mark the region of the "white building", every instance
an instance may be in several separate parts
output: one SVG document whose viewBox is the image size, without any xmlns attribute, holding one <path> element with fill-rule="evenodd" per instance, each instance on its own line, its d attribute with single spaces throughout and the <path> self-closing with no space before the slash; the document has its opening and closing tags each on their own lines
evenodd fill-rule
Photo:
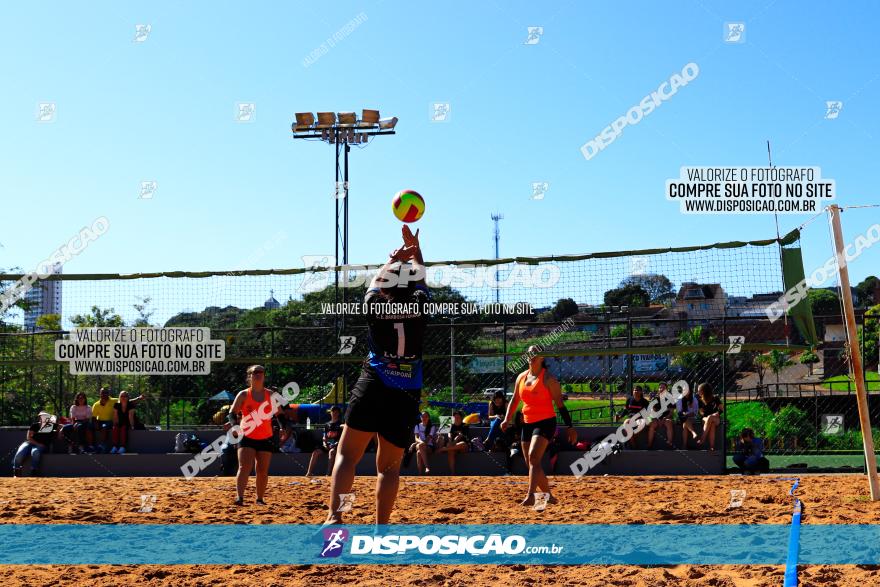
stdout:
<svg viewBox="0 0 880 587">
<path fill-rule="evenodd" d="M 39 317 L 48 314 L 62 314 L 62 281 L 58 280 L 35 281 L 32 288 L 26 292 L 25 299 L 31 306 L 25 311 L 24 322 L 25 328 L 29 330 L 36 328 L 36 323 Z M 62 263 L 55 263 L 51 270 L 51 274 L 62 274 Z"/>
</svg>

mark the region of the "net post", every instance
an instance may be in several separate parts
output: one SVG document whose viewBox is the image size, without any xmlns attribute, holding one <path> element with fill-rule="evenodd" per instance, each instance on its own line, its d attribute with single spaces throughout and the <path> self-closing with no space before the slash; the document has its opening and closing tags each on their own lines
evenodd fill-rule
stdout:
<svg viewBox="0 0 880 587">
<path fill-rule="evenodd" d="M 627 392 L 628 394 L 632 393 L 634 383 L 633 378 L 634 371 L 633 367 L 634 359 L 631 353 L 627 358 L 626 385 Z M 633 331 L 631 311 L 629 307 L 627 309 L 627 348 L 632 348 L 633 344 Z"/>
<path fill-rule="evenodd" d="M 847 335 L 849 352 L 856 391 L 859 417 L 862 434 L 871 499 L 873 501 L 880 500 L 880 483 L 878 483 L 878 475 L 865 382 L 858 337 L 847 265 L 845 249 L 840 220 L 840 208 L 836 205 L 832 204 L 829 208 L 830 219 L 839 273 L 839 282 L 843 307 L 844 319 Z"/>
<path fill-rule="evenodd" d="M 728 427 L 727 411 L 728 409 L 726 381 L 727 361 L 728 360 L 727 353 L 722 353 L 722 359 L 721 363 L 722 367 L 721 379 L 722 383 L 722 389 L 721 396 L 723 405 L 722 416 L 722 425 L 723 431 L 721 441 L 721 451 L 724 464 L 723 469 L 726 473 L 727 467 L 727 435 L 729 434 Z M 722 343 L 728 340 L 726 333 L 727 306 L 725 306 L 722 318 Z"/>
</svg>

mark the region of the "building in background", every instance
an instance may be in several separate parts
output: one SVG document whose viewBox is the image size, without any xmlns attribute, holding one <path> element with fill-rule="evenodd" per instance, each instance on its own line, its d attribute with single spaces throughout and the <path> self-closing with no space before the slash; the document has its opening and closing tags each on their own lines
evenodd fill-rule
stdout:
<svg viewBox="0 0 880 587">
<path fill-rule="evenodd" d="M 277 309 L 281 307 L 281 305 L 274 297 L 274 290 L 270 290 L 270 297 L 264 302 L 263 307 L 266 309 Z"/>
<path fill-rule="evenodd" d="M 25 295 L 25 299 L 29 306 L 24 315 L 24 325 L 27 330 L 36 329 L 36 324 L 39 317 L 49 314 L 62 314 L 62 288 L 63 282 L 59 280 L 44 280 L 35 282 L 33 286 Z M 62 263 L 54 263 L 51 269 L 51 274 L 62 274 Z"/>
</svg>

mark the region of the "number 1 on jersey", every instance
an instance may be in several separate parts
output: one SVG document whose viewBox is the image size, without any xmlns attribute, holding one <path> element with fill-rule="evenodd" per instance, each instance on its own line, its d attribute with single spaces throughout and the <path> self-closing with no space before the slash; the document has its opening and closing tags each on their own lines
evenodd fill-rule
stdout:
<svg viewBox="0 0 880 587">
<path fill-rule="evenodd" d="M 403 357 L 405 349 L 405 337 L 404 324 L 401 322 L 394 322 L 394 328 L 397 332 L 398 336 L 397 355 L 399 357 Z"/>
</svg>

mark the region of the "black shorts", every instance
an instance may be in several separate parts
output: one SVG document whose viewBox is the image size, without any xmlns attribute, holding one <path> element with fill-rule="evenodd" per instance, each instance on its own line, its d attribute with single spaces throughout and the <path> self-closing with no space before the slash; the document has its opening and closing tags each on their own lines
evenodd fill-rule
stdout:
<svg viewBox="0 0 880 587">
<path fill-rule="evenodd" d="M 317 446 L 315 450 L 320 450 L 325 453 L 329 453 L 329 450 L 334 449 L 336 449 L 338 445 L 338 441 L 337 443 L 331 443 L 326 446 L 322 443 Z"/>
<path fill-rule="evenodd" d="M 350 392 L 350 399 L 344 420 L 346 425 L 356 430 L 367 432 L 376 432 L 388 441 L 400 448 L 406 448 L 413 443 L 414 434 L 413 429 L 418 420 L 418 413 L 421 397 L 421 389 L 405 390 L 386 387 L 372 367 L 365 366 L 358 380 Z"/>
<path fill-rule="evenodd" d="M 260 452 L 275 452 L 275 446 L 272 437 L 258 440 L 244 436 L 239 443 L 239 448 L 250 448 Z"/>
<path fill-rule="evenodd" d="M 530 442 L 533 436 L 539 435 L 550 441 L 553 437 L 557 428 L 556 417 L 541 420 L 533 423 L 523 423 L 521 434 L 521 442 Z"/>
</svg>

